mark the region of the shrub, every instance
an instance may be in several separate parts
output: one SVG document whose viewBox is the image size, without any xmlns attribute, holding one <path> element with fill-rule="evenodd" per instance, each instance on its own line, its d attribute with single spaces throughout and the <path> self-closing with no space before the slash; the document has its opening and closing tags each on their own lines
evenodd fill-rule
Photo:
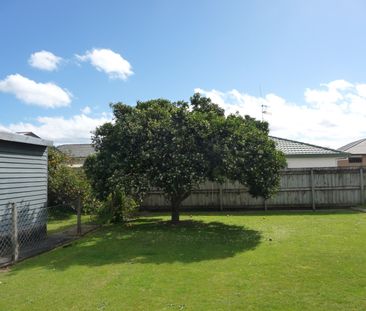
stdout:
<svg viewBox="0 0 366 311">
<path fill-rule="evenodd" d="M 75 206 L 75 201 L 80 198 L 84 211 L 89 212 L 90 213 L 99 203 L 93 194 L 91 186 L 82 169 L 74 169 L 68 165 L 71 163 L 70 158 L 53 147 L 48 150 L 48 201 L 50 206 L 62 204 L 62 205 Z"/>
<path fill-rule="evenodd" d="M 127 196 L 123 190 L 117 190 L 109 195 L 104 203 L 100 205 L 98 212 L 99 216 L 105 221 L 114 223 L 118 223 L 125 222 L 132 219 L 136 217 L 137 209 L 138 209 L 138 205 L 134 199 L 129 196 Z"/>
</svg>

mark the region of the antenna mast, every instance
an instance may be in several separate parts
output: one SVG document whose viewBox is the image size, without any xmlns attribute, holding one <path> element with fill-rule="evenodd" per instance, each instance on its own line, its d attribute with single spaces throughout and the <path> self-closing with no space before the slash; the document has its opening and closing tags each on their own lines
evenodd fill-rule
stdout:
<svg viewBox="0 0 366 311">
<path fill-rule="evenodd" d="M 268 113 L 267 112 L 268 105 L 267 105 L 263 103 L 261 105 L 261 113 L 262 123 L 264 120 L 264 114 Z M 259 86 L 260 98 L 263 99 L 262 93 L 262 89 L 260 84 Z"/>
<path fill-rule="evenodd" d="M 264 114 L 267 114 L 267 110 L 266 110 L 268 107 L 268 105 L 263 104 L 261 105 L 262 111 L 261 110 L 262 116 L 262 121 L 264 121 Z"/>
</svg>

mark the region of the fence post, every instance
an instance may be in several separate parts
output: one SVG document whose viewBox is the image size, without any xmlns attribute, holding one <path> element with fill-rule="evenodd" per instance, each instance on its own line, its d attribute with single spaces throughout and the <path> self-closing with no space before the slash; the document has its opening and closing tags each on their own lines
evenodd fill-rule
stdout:
<svg viewBox="0 0 366 311">
<path fill-rule="evenodd" d="M 12 245 L 13 249 L 12 256 L 12 261 L 15 262 L 18 260 L 19 256 L 19 250 L 18 231 L 18 217 L 17 208 L 15 203 L 11 203 L 12 215 Z"/>
<path fill-rule="evenodd" d="M 82 232 L 81 227 L 81 202 L 80 195 L 77 200 L 77 235 L 81 235 Z"/>
<path fill-rule="evenodd" d="M 311 193 L 312 207 L 313 211 L 317 210 L 316 209 L 315 202 L 315 191 L 314 178 L 314 174 L 313 169 L 311 169 L 310 174 L 311 189 Z"/>
<path fill-rule="evenodd" d="M 361 205 L 365 204 L 364 203 L 364 183 L 363 172 L 363 168 L 360 168 L 360 195 Z"/>
<path fill-rule="evenodd" d="M 220 210 L 223 211 L 223 190 L 221 182 L 219 185 L 219 198 Z"/>
</svg>

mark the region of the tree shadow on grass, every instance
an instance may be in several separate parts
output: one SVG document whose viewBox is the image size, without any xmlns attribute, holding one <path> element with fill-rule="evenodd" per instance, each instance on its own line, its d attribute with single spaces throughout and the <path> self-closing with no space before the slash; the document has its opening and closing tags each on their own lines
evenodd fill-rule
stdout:
<svg viewBox="0 0 366 311">
<path fill-rule="evenodd" d="M 180 225 L 174 225 L 157 218 L 144 218 L 133 222 L 128 225 L 116 225 L 103 228 L 98 232 L 74 243 L 67 247 L 62 248 L 29 260 L 17 266 L 14 272 L 35 267 L 44 267 L 54 270 L 64 270 L 72 266 L 98 266 L 123 263 L 134 264 L 141 264 L 150 263 L 154 264 L 175 263 L 188 263 L 229 258 L 244 252 L 255 249 L 261 241 L 260 232 L 240 226 L 218 222 L 205 222 L 194 220 L 181 221 Z"/>
<path fill-rule="evenodd" d="M 181 216 L 210 216 L 214 217 L 221 216 L 241 216 L 239 217 L 248 216 L 270 216 L 268 217 L 277 216 L 310 216 L 339 215 L 346 215 L 363 214 L 363 212 L 355 210 L 348 208 L 333 209 L 329 208 L 330 209 L 318 209 L 314 211 L 310 209 L 280 209 L 282 210 L 269 209 L 268 211 L 258 210 L 230 210 L 218 211 L 214 210 L 208 211 L 199 211 L 195 210 L 189 211 L 185 210 L 181 212 Z M 155 211 L 144 212 L 143 215 L 147 217 L 156 216 L 160 217 L 163 216 L 169 216 L 171 211 L 167 210 L 166 212 L 160 212 L 162 211 L 154 212 Z"/>
</svg>

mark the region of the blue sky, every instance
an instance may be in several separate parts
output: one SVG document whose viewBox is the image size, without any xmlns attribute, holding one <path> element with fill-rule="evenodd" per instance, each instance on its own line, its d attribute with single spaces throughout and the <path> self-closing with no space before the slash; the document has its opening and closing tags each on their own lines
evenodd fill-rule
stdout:
<svg viewBox="0 0 366 311">
<path fill-rule="evenodd" d="M 91 129 L 110 119 L 109 103 L 120 101 L 132 105 L 138 100 L 162 97 L 174 100 L 189 98 L 196 89 L 215 100 L 229 112 L 238 112 L 261 118 L 261 104 L 268 106 L 265 118 L 270 124 L 273 135 L 334 147 L 365 136 L 366 98 L 366 38 L 366 1 L 331 1 L 203 1 L 89 1 L 27 1 L 5 0 L 0 3 L 0 103 L 2 110 L 0 117 L 0 129 L 14 131 L 31 130 L 43 137 L 54 140 L 56 144 L 71 142 L 88 142 Z M 49 55 L 57 58 L 46 61 Z"/>
</svg>

